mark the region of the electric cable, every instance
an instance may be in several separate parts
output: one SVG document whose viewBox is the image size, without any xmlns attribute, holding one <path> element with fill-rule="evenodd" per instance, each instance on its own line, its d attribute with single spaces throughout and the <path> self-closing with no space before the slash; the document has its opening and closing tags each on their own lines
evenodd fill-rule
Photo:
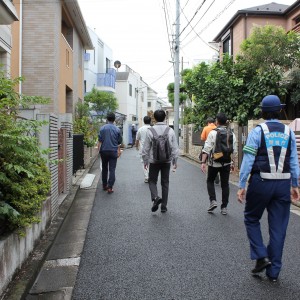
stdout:
<svg viewBox="0 0 300 300">
<path fill-rule="evenodd" d="M 224 8 L 224 9 L 215 16 L 200 32 L 197 33 L 200 35 L 214 22 L 231 6 L 236 0 L 231 0 Z M 184 48 L 185 47 L 197 38 L 199 36 L 194 36 L 193 38 L 184 45 L 182 47 Z"/>
<path fill-rule="evenodd" d="M 201 17 L 198 21 L 194 26 L 194 28 L 196 27 L 206 14 L 213 4 L 214 4 L 215 0 L 213 0 L 213 1 Z M 193 28 L 182 40 L 182 41 L 186 39 L 188 36 L 193 30 Z"/>
<path fill-rule="evenodd" d="M 190 24 L 190 26 L 195 33 L 202 42 L 207 46 L 216 51 L 218 51 L 218 50 L 214 48 L 214 47 L 210 45 L 196 32 L 195 27 Z M 186 16 L 182 10 L 182 12 L 183 14 L 187 21 L 188 21 L 187 17 Z M 216 1 L 214 0 L 211 4 L 210 6 Z M 197 22 L 196 26 L 198 24 Z"/>
<path fill-rule="evenodd" d="M 188 21 L 188 23 L 183 29 L 180 33 L 179 36 L 180 36 L 192 21 L 195 17 L 203 5 L 206 1 L 207 0 L 203 0 L 203 2 L 201 4 L 197 9 L 190 21 Z"/>
<path fill-rule="evenodd" d="M 165 19 L 167 32 L 168 37 L 168 41 L 171 57 L 172 61 L 173 59 L 172 44 L 171 40 L 170 39 L 170 35 L 169 31 L 168 22 L 166 8 L 166 4 L 165 0 L 163 0 L 164 7 L 163 7 Z"/>
</svg>

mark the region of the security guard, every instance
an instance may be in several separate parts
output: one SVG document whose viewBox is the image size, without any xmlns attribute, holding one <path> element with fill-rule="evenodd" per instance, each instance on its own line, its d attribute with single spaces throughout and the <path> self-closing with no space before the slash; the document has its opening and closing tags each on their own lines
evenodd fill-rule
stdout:
<svg viewBox="0 0 300 300">
<path fill-rule="evenodd" d="M 299 199 L 298 181 L 299 173 L 299 168 L 295 137 L 294 132 L 287 126 L 278 121 L 280 111 L 284 105 L 280 103 L 280 99 L 275 95 L 269 95 L 264 97 L 261 103 L 262 115 L 266 122 L 259 125 L 251 131 L 248 137 L 246 145 L 243 149 L 244 155 L 240 171 L 239 189 L 237 194 L 238 200 L 241 204 L 246 199 L 244 215 L 244 220 L 250 245 L 251 260 L 256 260 L 256 264 L 251 273 L 255 275 L 265 270 L 269 281 L 276 282 L 282 266 L 282 256 L 284 244 L 290 213 L 291 197 L 294 201 Z M 270 240 L 267 247 L 264 245 L 260 227 L 260 220 L 266 208 L 268 212 L 268 220 Z M 250 177 L 247 193 L 245 188 L 249 173 Z"/>
</svg>

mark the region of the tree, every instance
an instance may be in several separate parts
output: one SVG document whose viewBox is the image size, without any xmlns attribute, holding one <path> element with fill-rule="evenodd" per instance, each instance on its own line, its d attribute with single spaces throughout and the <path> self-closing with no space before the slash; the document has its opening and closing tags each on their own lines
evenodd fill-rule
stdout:
<svg viewBox="0 0 300 300">
<path fill-rule="evenodd" d="M 84 102 L 85 103 L 78 102 L 76 105 L 75 110 L 75 114 L 73 128 L 74 133 L 79 133 L 84 135 L 84 144 L 88 146 L 89 147 L 91 147 L 95 146 L 97 139 L 98 128 L 100 127 L 100 123 L 96 120 L 92 120 L 91 116 L 90 115 L 90 109 L 88 103 Z"/>
<path fill-rule="evenodd" d="M 287 87 L 284 83 L 284 75 L 287 69 L 292 67 L 295 68 L 299 66 L 300 62 L 300 41 L 299 37 L 296 33 L 290 32 L 286 34 L 282 27 L 268 26 L 254 28 L 252 35 L 242 43 L 241 52 L 234 61 L 232 57 L 224 55 L 223 60 L 210 65 L 203 63 L 195 67 L 183 77 L 187 92 L 192 94 L 195 104 L 193 109 L 197 125 L 203 125 L 208 116 L 214 116 L 220 111 L 226 113 L 230 120 L 234 120 L 241 124 L 247 124 L 248 119 L 254 119 L 259 118 L 260 114 L 259 104 L 264 96 L 268 94 L 275 94 L 282 96 L 287 95 Z M 299 99 L 295 90 L 295 79 L 292 84 L 294 95 L 293 101 L 295 102 Z"/>
<path fill-rule="evenodd" d="M 169 83 L 167 87 L 168 93 L 168 98 L 170 103 L 174 106 L 174 83 Z M 187 95 L 183 92 L 185 92 L 185 88 L 183 84 L 180 85 L 179 96 L 179 104 L 183 104 L 186 99 L 187 99 Z"/>
<path fill-rule="evenodd" d="M 103 91 L 100 91 L 93 87 L 92 91 L 87 94 L 84 98 L 85 102 L 89 103 L 92 110 L 96 111 L 99 115 L 102 122 L 102 120 L 103 116 L 107 114 L 109 112 L 114 112 L 117 110 L 118 106 L 117 98 L 111 93 Z"/>
<path fill-rule="evenodd" d="M 264 70 L 271 70 L 279 68 L 284 70 L 299 66 L 300 58 L 300 35 L 293 31 L 286 33 L 284 29 L 281 26 L 267 25 L 265 26 L 258 26 L 254 28 L 250 36 L 242 43 L 240 48 L 241 52 L 237 59 L 237 60 L 250 62 L 255 69 Z"/>
<path fill-rule="evenodd" d="M 6 229 L 22 228 L 32 223 L 40 221 L 36 214 L 40 211 L 43 202 L 46 198 L 50 189 L 50 173 L 46 165 L 45 154 L 49 153 L 45 150 L 41 150 L 36 134 L 45 122 L 39 122 L 35 120 L 29 120 L 19 117 L 19 107 L 27 108 L 30 104 L 48 103 L 48 99 L 37 97 L 21 96 L 15 91 L 15 87 L 23 78 L 17 78 L 12 80 L 6 77 L 4 73 L 0 73 L 0 179 L 0 222 L 5 224 Z"/>
</svg>

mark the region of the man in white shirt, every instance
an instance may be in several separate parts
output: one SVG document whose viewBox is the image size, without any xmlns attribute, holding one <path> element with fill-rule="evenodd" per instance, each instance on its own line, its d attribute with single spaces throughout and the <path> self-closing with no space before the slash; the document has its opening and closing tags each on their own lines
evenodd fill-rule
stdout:
<svg viewBox="0 0 300 300">
<path fill-rule="evenodd" d="M 207 186 L 208 193 L 209 195 L 210 205 L 208 209 L 208 213 L 212 213 L 217 206 L 216 196 L 214 184 L 215 179 L 218 173 L 220 174 L 222 194 L 221 213 L 223 215 L 227 215 L 227 208 L 229 197 L 229 180 L 232 163 L 231 159 L 233 159 L 237 152 L 236 136 L 232 132 L 232 143 L 233 157 L 229 157 L 229 161 L 224 161 L 220 162 L 214 159 L 212 155 L 214 152 L 216 146 L 217 130 L 228 130 L 227 125 L 227 116 L 223 113 L 218 113 L 216 117 L 217 129 L 211 130 L 204 145 L 201 164 L 201 168 L 202 172 L 206 173 L 206 160 L 208 163 Z"/>
<path fill-rule="evenodd" d="M 136 148 L 139 152 L 140 157 L 142 164 L 142 165 L 144 172 L 144 182 L 147 183 L 148 183 L 149 173 L 149 169 L 145 169 L 142 157 L 142 151 L 146 136 L 147 132 L 150 127 L 151 119 L 151 117 L 147 116 L 145 116 L 143 120 L 145 125 L 138 129 L 138 131 L 136 137 L 136 142 L 135 144 Z"/>
</svg>

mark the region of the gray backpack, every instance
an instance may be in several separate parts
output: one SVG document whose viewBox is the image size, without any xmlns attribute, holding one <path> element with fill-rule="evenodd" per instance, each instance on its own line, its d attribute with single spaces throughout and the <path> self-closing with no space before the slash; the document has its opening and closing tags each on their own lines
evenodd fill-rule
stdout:
<svg viewBox="0 0 300 300">
<path fill-rule="evenodd" d="M 152 140 L 153 146 L 153 156 L 154 162 L 166 162 L 170 160 L 172 151 L 171 146 L 169 140 L 168 133 L 170 128 L 168 127 L 167 127 L 162 135 L 158 135 L 154 128 L 153 129 L 152 127 L 148 129 L 152 132 L 153 136 L 153 142 Z"/>
</svg>

